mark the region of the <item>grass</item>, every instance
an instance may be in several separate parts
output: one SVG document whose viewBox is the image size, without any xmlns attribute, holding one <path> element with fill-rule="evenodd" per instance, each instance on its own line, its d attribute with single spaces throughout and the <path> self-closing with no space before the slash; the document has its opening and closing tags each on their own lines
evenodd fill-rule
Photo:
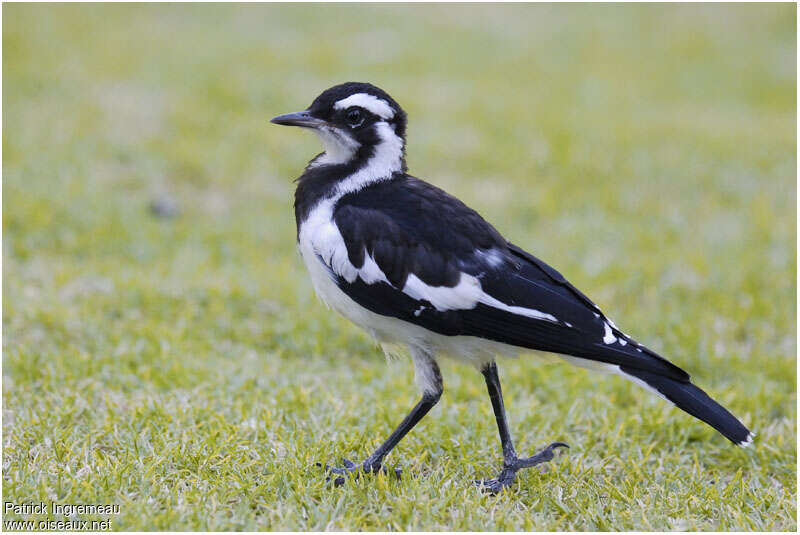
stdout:
<svg viewBox="0 0 800 535">
<path fill-rule="evenodd" d="M 117 503 L 113 529 L 560 530 L 796 530 L 796 7 L 791 5 L 636 6 L 46 5 L 3 5 L 3 500 L 16 502 Z M 572 445 L 543 471 L 523 472 L 514 491 L 490 498 L 470 486 L 473 479 L 495 474 L 500 461 L 499 443 L 481 375 L 471 368 L 444 362 L 444 399 L 386 460 L 407 472 L 400 482 L 379 475 L 333 489 L 313 463 L 364 458 L 396 425 L 418 397 L 409 361 L 386 362 L 369 338 L 318 303 L 296 252 L 291 181 L 319 148 L 313 136 L 267 124 L 271 116 L 304 108 L 323 88 L 348 79 L 373 81 L 394 95 L 410 114 L 408 160 L 412 172 L 460 196 L 516 242 L 550 262 L 601 305 L 622 328 L 688 370 L 696 381 L 759 433 L 753 450 L 736 449 L 709 428 L 630 383 L 530 357 L 499 363 L 513 430 L 520 452 L 530 452 L 555 439 Z M 176 219 L 156 219 L 147 209 L 152 200 L 166 198 L 181 207 Z"/>
</svg>

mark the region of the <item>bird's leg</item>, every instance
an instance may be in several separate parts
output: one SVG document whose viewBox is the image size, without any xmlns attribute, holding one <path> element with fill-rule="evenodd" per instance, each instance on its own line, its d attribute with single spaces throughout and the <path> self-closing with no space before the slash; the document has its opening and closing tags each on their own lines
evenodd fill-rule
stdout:
<svg viewBox="0 0 800 535">
<path fill-rule="evenodd" d="M 504 457 L 503 468 L 496 478 L 488 480 L 477 481 L 476 483 L 492 493 L 497 493 L 512 484 L 518 471 L 523 468 L 534 466 L 551 460 L 554 455 L 553 449 L 560 447 L 570 447 L 562 442 L 554 442 L 533 456 L 525 458 L 519 458 L 516 453 L 508 427 L 500 383 L 496 364 L 492 361 L 482 369 L 498 427 Z"/>
<path fill-rule="evenodd" d="M 426 359 L 422 364 L 426 367 L 425 373 L 431 379 L 420 400 L 406 417 L 385 441 L 360 465 L 347 459 L 343 459 L 344 468 L 325 466 L 326 470 L 339 477 L 329 476 L 328 480 L 334 477 L 334 484 L 338 486 L 343 484 L 347 475 L 361 471 L 369 473 L 378 473 L 382 468 L 382 462 L 384 458 L 399 442 L 431 409 L 439 400 L 443 391 L 443 386 L 440 372 L 437 363 L 429 356 L 425 355 Z M 397 468 L 393 472 L 398 478 L 401 474 L 401 469 Z M 420 364 L 415 356 L 415 362 L 419 376 Z"/>
</svg>

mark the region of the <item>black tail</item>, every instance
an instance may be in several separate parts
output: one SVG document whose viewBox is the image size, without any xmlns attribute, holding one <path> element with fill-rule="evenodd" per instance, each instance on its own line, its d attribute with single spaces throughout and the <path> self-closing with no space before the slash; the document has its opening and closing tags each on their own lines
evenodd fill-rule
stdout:
<svg viewBox="0 0 800 535">
<path fill-rule="evenodd" d="M 712 399 L 702 390 L 688 381 L 684 382 L 665 377 L 654 373 L 626 367 L 620 367 L 624 373 L 642 381 L 660 393 L 679 408 L 693 416 L 707 423 L 735 444 L 739 446 L 748 446 L 752 442 L 753 434 L 735 417 L 723 407 Z"/>
</svg>

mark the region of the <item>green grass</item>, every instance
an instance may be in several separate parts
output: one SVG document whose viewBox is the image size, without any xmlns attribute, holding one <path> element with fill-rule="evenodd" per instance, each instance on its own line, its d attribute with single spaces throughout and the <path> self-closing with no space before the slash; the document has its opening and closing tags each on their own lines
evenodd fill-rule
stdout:
<svg viewBox="0 0 800 535">
<path fill-rule="evenodd" d="M 635 6 L 93 5 L 39 5 L 3 5 L 3 500 L 121 504 L 114 529 L 614 530 L 796 530 L 796 42 L 794 5 Z M 686 369 L 707 390 L 758 433 L 754 450 L 736 449 L 710 428 L 626 381 L 531 357 L 499 363 L 517 449 L 529 453 L 555 439 L 572 445 L 543 471 L 523 472 L 514 490 L 497 497 L 483 496 L 470 482 L 495 473 L 500 463 L 499 442 L 480 373 L 446 360 L 444 399 L 386 460 L 406 469 L 402 481 L 370 476 L 334 490 L 314 463 L 364 458 L 395 426 L 418 397 L 409 360 L 388 363 L 365 335 L 318 304 L 296 251 L 291 181 L 319 149 L 313 136 L 267 123 L 276 114 L 304 108 L 322 89 L 345 80 L 373 81 L 394 95 L 410 114 L 408 158 L 411 171 L 461 197 L 516 242 L 555 266 L 603 307 L 622 328 Z M 182 214 L 171 221 L 152 217 L 148 203 L 165 195 L 178 201 Z"/>
</svg>

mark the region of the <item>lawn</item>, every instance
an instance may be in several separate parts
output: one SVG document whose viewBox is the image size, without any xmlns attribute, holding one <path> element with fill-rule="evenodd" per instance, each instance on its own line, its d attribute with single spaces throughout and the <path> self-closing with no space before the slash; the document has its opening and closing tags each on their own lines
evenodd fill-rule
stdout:
<svg viewBox="0 0 800 535">
<path fill-rule="evenodd" d="M 796 530 L 796 42 L 794 5 L 446 5 L 3 5 L 3 501 L 120 505 L 111 519 L 113 529 L 142 530 L 521 530 Z M 363 458 L 388 435 L 419 397 L 408 358 L 388 362 L 368 337 L 318 303 L 295 248 L 292 181 L 320 147 L 311 134 L 268 124 L 276 114 L 303 109 L 323 89 L 346 80 L 372 81 L 392 94 L 409 113 L 409 171 L 463 198 L 513 241 L 549 262 L 598 303 L 628 333 L 673 360 L 758 434 L 753 449 L 737 449 L 708 427 L 631 383 L 534 356 L 499 362 L 510 423 L 521 454 L 560 439 L 573 446 L 542 470 L 523 471 L 512 491 L 489 497 L 472 486 L 473 479 L 495 475 L 501 450 L 482 376 L 473 369 L 445 360 L 443 400 L 386 460 L 405 469 L 404 478 L 366 477 L 334 489 L 314 463 Z M 178 208 L 174 218 L 153 216 L 152 203 Z M 47 518 L 7 513 L 4 518 Z"/>
</svg>

